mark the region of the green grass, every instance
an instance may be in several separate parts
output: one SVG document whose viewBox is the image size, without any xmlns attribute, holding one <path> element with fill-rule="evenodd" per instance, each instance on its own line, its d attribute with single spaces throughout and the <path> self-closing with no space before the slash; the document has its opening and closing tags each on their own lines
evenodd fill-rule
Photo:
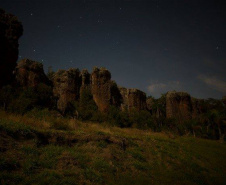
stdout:
<svg viewBox="0 0 226 185">
<path fill-rule="evenodd" d="M 42 185 L 54 184 L 58 185 L 95 184 L 123 185 L 128 184 L 166 184 L 181 185 L 192 184 L 197 185 L 226 184 L 226 145 L 212 140 L 208 140 L 189 137 L 177 137 L 171 138 L 162 133 L 156 133 L 134 129 L 122 129 L 114 127 L 108 127 L 92 123 L 85 123 L 63 118 L 55 118 L 55 127 L 53 118 L 45 117 L 39 118 L 35 117 L 14 115 L 0 112 L 0 185 L 29 185 L 33 184 Z M 62 128 L 59 123 L 63 124 Z"/>
</svg>

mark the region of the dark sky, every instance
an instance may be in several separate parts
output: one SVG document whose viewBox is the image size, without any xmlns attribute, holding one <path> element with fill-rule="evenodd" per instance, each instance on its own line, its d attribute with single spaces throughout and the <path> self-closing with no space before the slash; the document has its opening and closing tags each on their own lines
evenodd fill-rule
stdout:
<svg viewBox="0 0 226 185">
<path fill-rule="evenodd" d="M 189 92 L 193 96 L 199 98 L 222 98 L 226 93 L 226 10 L 223 0 L 130 0 L 50 0 L 0 0 L 0 7 L 17 16 L 24 26 L 24 33 L 20 40 L 20 59 L 25 58 L 29 58 L 43 63 L 46 71 L 49 66 L 52 66 L 54 71 L 74 67 L 81 69 L 85 68 L 91 71 L 94 66 L 105 67 L 111 71 L 112 79 L 116 81 L 118 85 L 130 88 L 138 88 L 150 95 L 157 97 L 170 90 L 185 91 Z"/>
</svg>

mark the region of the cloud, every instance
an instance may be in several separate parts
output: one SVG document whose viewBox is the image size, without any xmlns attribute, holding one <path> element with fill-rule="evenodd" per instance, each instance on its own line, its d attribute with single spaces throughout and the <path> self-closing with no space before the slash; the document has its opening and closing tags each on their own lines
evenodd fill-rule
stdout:
<svg viewBox="0 0 226 185">
<path fill-rule="evenodd" d="M 149 93 L 150 91 L 151 95 L 156 96 L 154 97 L 158 97 L 162 94 L 167 92 L 168 91 L 177 90 L 177 91 L 181 90 L 181 83 L 178 81 L 171 81 L 164 83 L 160 83 L 156 82 L 151 84 L 147 87 Z"/>
<path fill-rule="evenodd" d="M 199 81 L 200 80 L 206 84 L 214 89 L 224 93 L 226 93 L 226 81 L 224 81 L 214 76 L 200 75 L 198 77 Z"/>
</svg>

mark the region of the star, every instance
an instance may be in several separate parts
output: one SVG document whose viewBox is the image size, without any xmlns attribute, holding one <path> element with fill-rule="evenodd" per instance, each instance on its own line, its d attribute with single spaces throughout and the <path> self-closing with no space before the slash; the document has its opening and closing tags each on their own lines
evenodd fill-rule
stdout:
<svg viewBox="0 0 226 185">
<path fill-rule="evenodd" d="M 34 49 L 33 51 L 35 52 L 37 50 Z"/>
<path fill-rule="evenodd" d="M 33 13 L 32 13 L 29 15 L 33 16 Z"/>
<path fill-rule="evenodd" d="M 219 50 L 219 47 L 217 45 L 216 50 Z"/>
</svg>

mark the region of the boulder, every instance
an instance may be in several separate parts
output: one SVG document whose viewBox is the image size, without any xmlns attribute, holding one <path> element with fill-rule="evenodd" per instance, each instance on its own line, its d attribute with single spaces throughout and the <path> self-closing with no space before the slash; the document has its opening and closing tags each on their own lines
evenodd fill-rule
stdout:
<svg viewBox="0 0 226 185">
<path fill-rule="evenodd" d="M 50 85 L 50 82 L 44 72 L 43 68 L 43 64 L 39 62 L 33 61 L 29 59 L 21 59 L 23 60 L 19 61 L 15 70 L 16 82 L 19 86 L 24 87 L 36 87 L 41 83 L 48 85 Z"/>
<path fill-rule="evenodd" d="M 189 94 L 184 92 L 180 92 L 172 91 L 173 92 L 168 92 L 166 95 L 166 117 L 169 118 L 174 118 L 178 120 L 180 122 L 182 122 L 186 120 L 190 120 L 192 117 L 192 107 L 191 98 Z"/>
<path fill-rule="evenodd" d="M 1 9 L 0 10 L 0 88 L 5 85 L 9 84 L 13 79 L 13 72 L 16 66 L 16 62 L 18 58 L 18 46 L 19 48 L 18 40 L 22 34 L 23 32 L 23 28 L 21 22 L 18 21 L 17 17 L 11 14 L 5 13 L 5 11 Z"/>
<path fill-rule="evenodd" d="M 135 109 L 139 111 L 141 110 L 145 110 L 147 105 L 146 104 L 146 94 L 143 92 L 137 89 L 131 89 L 123 88 L 119 88 L 122 98 L 121 110 L 125 110 L 132 111 L 130 110 Z"/>
<path fill-rule="evenodd" d="M 57 99 L 57 106 L 58 110 L 60 110 L 63 115 L 69 110 L 70 110 L 71 102 L 78 100 L 81 83 L 80 72 L 78 69 L 72 68 L 73 69 L 65 70 L 60 70 L 56 72 L 53 76 L 53 93 L 54 95 Z"/>
</svg>

